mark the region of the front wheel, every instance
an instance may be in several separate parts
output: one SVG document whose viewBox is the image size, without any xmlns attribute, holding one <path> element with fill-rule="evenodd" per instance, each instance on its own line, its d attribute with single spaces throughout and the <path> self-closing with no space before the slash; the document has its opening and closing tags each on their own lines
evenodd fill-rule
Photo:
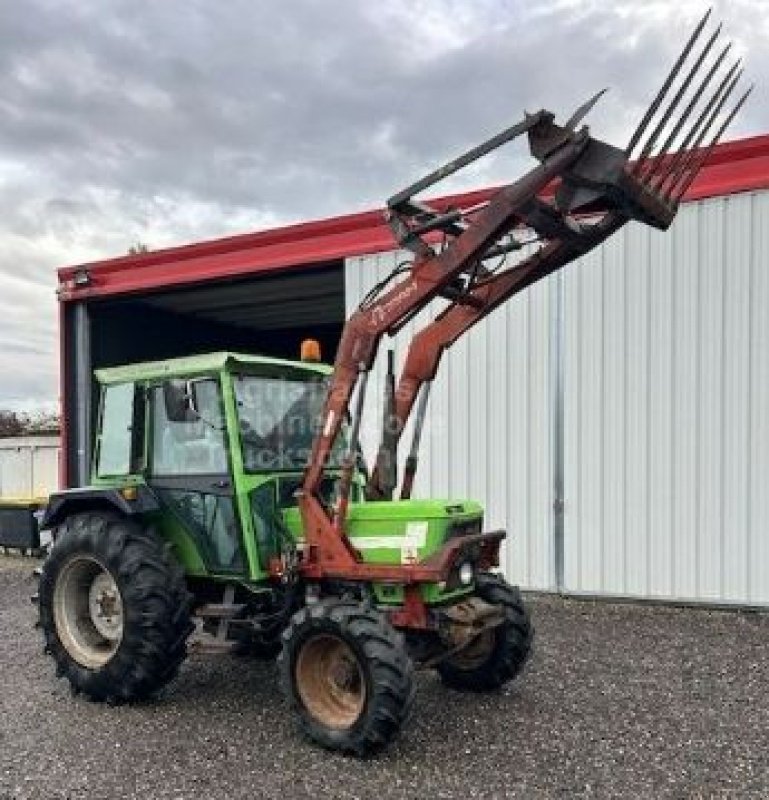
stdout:
<svg viewBox="0 0 769 800">
<path fill-rule="evenodd" d="M 523 668 L 531 652 L 534 630 L 518 588 L 510 585 L 500 576 L 488 573 L 477 576 L 476 595 L 489 604 L 503 607 L 505 615 L 504 622 L 497 627 L 481 634 L 461 651 L 439 663 L 436 668 L 443 682 L 452 688 L 468 691 L 490 691 L 500 687 L 517 676 Z"/>
<path fill-rule="evenodd" d="M 278 660 L 282 689 L 303 730 L 311 739 L 325 747 L 362 756 L 380 749 L 393 740 L 410 716 L 414 698 L 413 665 L 406 652 L 403 637 L 376 611 L 355 601 L 325 600 L 297 611 L 282 636 L 282 650 Z"/>
</svg>

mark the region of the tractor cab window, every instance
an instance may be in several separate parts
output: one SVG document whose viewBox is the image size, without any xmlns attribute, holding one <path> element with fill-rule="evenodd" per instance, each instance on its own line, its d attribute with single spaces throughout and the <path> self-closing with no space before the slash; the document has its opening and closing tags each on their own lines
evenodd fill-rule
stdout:
<svg viewBox="0 0 769 800">
<path fill-rule="evenodd" d="M 302 470 L 308 462 L 315 436 L 319 429 L 320 419 L 327 388 L 327 381 L 317 378 L 303 380 L 244 375 L 238 375 L 234 381 L 245 469 L 249 472 L 293 471 Z M 338 438 L 331 460 L 331 467 L 341 464 L 343 437 Z"/>
<path fill-rule="evenodd" d="M 152 448 L 151 469 L 154 476 L 166 476 L 228 474 L 228 466 L 220 384 L 215 379 L 197 380 L 194 385 L 195 409 L 186 415 L 169 415 L 163 386 L 155 387 L 152 391 Z"/>
<path fill-rule="evenodd" d="M 128 475 L 131 471 L 131 464 L 133 436 L 135 388 L 133 382 L 105 387 L 102 398 L 100 432 L 98 442 L 97 473 L 99 477 Z"/>
</svg>

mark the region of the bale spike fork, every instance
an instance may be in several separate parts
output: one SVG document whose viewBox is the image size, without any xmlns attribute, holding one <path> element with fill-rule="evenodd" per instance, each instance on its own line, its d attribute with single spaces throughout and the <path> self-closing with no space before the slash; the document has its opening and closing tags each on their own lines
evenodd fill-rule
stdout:
<svg viewBox="0 0 769 800">
<path fill-rule="evenodd" d="M 554 114 L 542 109 L 400 191 L 388 201 L 386 216 L 398 245 L 413 252 L 413 261 L 399 267 L 364 299 L 343 330 L 323 414 L 323 426 L 315 441 L 299 501 L 308 545 L 303 569 L 312 576 L 376 580 L 378 567 L 361 563 L 344 532 L 352 472 L 357 458 L 357 434 L 353 436 L 339 487 L 337 508 L 326 509 L 317 494 L 326 463 L 357 386 L 360 398 L 383 335 L 392 335 L 436 297 L 448 301 L 444 311 L 413 338 L 394 396 L 390 391 L 384 418 L 389 422 L 368 487 L 370 497 L 391 498 L 397 479 L 394 467 L 397 441 L 419 396 L 415 441 L 407 461 L 401 497 L 409 497 L 416 467 L 416 452 L 430 380 L 434 378 L 443 350 L 494 309 L 525 288 L 594 248 L 632 219 L 665 231 L 672 223 L 682 196 L 746 98 L 750 89 L 727 111 L 727 105 L 742 74 L 738 63 L 728 66 L 729 46 L 719 46 L 720 25 L 702 42 L 710 11 L 702 18 L 624 150 L 594 138 L 581 123 L 604 92 L 589 98 L 565 124 L 556 124 Z M 416 200 L 414 196 L 501 146 L 525 134 L 537 165 L 515 182 L 497 190 L 487 203 L 469 209 L 439 207 Z M 399 580 L 408 585 L 442 578 L 435 563 L 399 566 Z M 516 235 L 528 228 L 539 249 L 511 267 L 489 262 L 523 246 Z M 362 403 L 357 401 L 352 430 L 357 433 Z M 543 189 L 556 185 L 553 201 L 542 199 Z"/>
</svg>

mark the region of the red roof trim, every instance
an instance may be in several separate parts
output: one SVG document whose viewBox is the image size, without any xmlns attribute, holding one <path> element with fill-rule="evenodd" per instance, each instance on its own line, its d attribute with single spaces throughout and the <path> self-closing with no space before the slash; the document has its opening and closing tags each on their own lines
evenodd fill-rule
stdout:
<svg viewBox="0 0 769 800">
<path fill-rule="evenodd" d="M 304 266 L 393 249 L 394 241 L 379 209 L 177 247 L 60 269 L 61 300 L 158 290 L 171 286 Z M 685 196 L 689 201 L 753 190 L 769 188 L 769 134 L 720 144 L 714 151 L 706 165 Z M 487 199 L 495 189 L 486 189 L 446 197 L 433 201 L 437 205 L 470 205 Z M 89 286 L 75 289 L 71 283 L 75 273 L 84 267 L 92 278 Z"/>
</svg>

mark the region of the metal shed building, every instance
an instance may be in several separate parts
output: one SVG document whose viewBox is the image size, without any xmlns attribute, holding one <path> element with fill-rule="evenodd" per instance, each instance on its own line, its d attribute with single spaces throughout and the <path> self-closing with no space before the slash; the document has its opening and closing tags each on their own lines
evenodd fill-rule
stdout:
<svg viewBox="0 0 769 800">
<path fill-rule="evenodd" d="M 503 563 L 509 577 L 530 589 L 769 606 L 769 497 L 763 485 L 769 472 L 769 168 L 768 135 L 720 145 L 689 192 L 676 222 L 667 235 L 633 224 L 590 255 L 514 299 L 450 350 L 434 387 L 416 492 L 477 498 L 486 504 L 488 526 L 506 526 L 511 535 Z M 87 480 L 93 411 L 92 370 L 101 366 L 224 348 L 295 357 L 300 339 L 310 334 L 321 339 L 327 359 L 332 356 L 345 317 L 374 282 L 390 271 L 399 258 L 379 212 L 369 212 L 60 270 L 64 430 L 62 483 L 75 486 Z M 487 198 L 488 190 L 443 200 L 467 204 Z M 420 325 L 417 318 L 394 341 L 397 356 L 409 332 Z M 379 371 L 368 395 L 376 400 Z M 377 431 L 365 432 L 369 446 Z"/>
</svg>

